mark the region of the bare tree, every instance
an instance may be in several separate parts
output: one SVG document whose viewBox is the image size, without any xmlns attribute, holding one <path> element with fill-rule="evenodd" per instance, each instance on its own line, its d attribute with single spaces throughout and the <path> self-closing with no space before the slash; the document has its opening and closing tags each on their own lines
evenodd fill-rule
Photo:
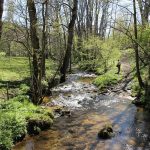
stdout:
<svg viewBox="0 0 150 150">
<path fill-rule="evenodd" d="M 68 40 L 67 47 L 65 55 L 63 62 L 63 64 L 60 70 L 61 76 L 60 80 L 61 84 L 63 82 L 65 82 L 66 78 L 66 74 L 69 64 L 71 57 L 71 51 L 73 42 L 74 32 L 75 20 L 76 22 L 77 14 L 78 0 L 74 0 L 74 5 L 72 11 L 72 16 L 71 20 L 69 24 L 68 31 Z"/>
<path fill-rule="evenodd" d="M 135 52 L 136 66 L 136 70 L 139 83 L 139 84 L 141 88 L 144 87 L 144 83 L 143 83 L 140 71 L 139 58 L 139 52 L 138 47 L 139 47 L 137 42 L 135 42 L 134 45 Z M 134 16 L 134 29 L 135 41 L 139 40 L 138 39 L 138 35 L 137 24 L 137 17 L 136 8 L 136 4 L 135 0 L 133 0 L 133 4 Z"/>
</svg>

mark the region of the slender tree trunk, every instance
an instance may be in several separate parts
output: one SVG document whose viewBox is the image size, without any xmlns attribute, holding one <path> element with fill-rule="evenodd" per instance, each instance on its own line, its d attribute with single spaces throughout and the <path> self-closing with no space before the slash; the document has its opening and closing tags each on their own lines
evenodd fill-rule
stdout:
<svg viewBox="0 0 150 150">
<path fill-rule="evenodd" d="M 2 21 L 3 9 L 4 0 L 0 0 L 0 38 L 1 40 L 2 30 Z"/>
<path fill-rule="evenodd" d="M 47 34 L 48 30 L 47 31 L 48 17 L 48 0 L 45 0 L 45 2 L 43 2 L 42 7 L 42 14 L 43 22 L 42 37 L 42 66 L 41 70 L 43 72 L 41 73 L 43 78 L 44 77 L 46 76 L 45 64 L 46 54 L 46 49 L 48 49 L 47 43 L 48 44 L 47 38 Z"/>
<path fill-rule="evenodd" d="M 138 81 L 141 88 L 144 87 L 144 82 L 143 84 L 142 78 L 140 72 L 139 57 L 138 43 L 136 42 L 134 44 L 135 53 L 136 65 L 136 69 Z M 137 41 L 138 39 L 137 22 L 137 17 L 136 13 L 137 15 L 136 10 L 136 4 L 135 0 L 133 0 L 133 4 L 134 14 L 134 28 L 135 40 Z"/>
<path fill-rule="evenodd" d="M 35 5 L 34 0 L 27 0 L 28 12 L 29 12 L 30 26 L 30 33 L 32 48 L 32 54 L 33 60 L 32 64 L 33 66 L 32 83 L 32 102 L 35 104 L 39 104 L 41 100 L 41 82 L 39 73 L 40 71 L 39 72 L 38 59 L 38 52 L 40 48 L 39 45 L 39 39 L 37 35 L 37 30 L 36 28 L 37 24 L 37 20 L 36 9 Z"/>
<path fill-rule="evenodd" d="M 107 0 L 108 1 L 104 1 L 103 4 L 102 15 L 100 25 L 99 34 L 102 39 L 106 38 L 105 37 L 107 24 L 108 18 L 108 13 L 109 5 L 109 1 Z"/>
<path fill-rule="evenodd" d="M 75 23 L 77 16 L 77 12 L 78 0 L 74 0 L 74 5 L 72 11 L 72 16 L 71 20 L 69 24 L 68 31 L 68 40 L 67 47 L 65 55 L 63 62 L 63 64 L 60 70 L 61 75 L 60 82 L 61 83 L 65 82 L 66 78 L 66 74 L 69 64 L 71 57 L 71 52 L 73 41 L 74 33 L 74 29 Z"/>
<path fill-rule="evenodd" d="M 96 4 L 95 9 L 95 35 L 98 35 L 98 21 L 99 17 L 100 7 L 99 3 L 101 3 L 97 0 L 96 0 L 95 4 L 96 2 L 95 6 Z"/>
</svg>

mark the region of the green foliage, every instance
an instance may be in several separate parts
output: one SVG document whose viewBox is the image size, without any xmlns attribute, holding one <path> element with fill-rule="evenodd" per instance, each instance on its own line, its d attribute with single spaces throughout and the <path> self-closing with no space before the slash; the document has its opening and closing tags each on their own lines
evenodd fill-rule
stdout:
<svg viewBox="0 0 150 150">
<path fill-rule="evenodd" d="M 86 71 L 95 71 L 96 66 L 94 65 L 96 65 L 95 60 L 82 60 L 84 61 L 80 61 L 79 64 L 78 64 L 80 69 Z"/>
<path fill-rule="evenodd" d="M 22 114 L 16 112 L 10 111 L 8 111 L 4 110 L 7 112 L 0 113 L 0 119 L 1 117 L 0 126 L 0 147 L 2 147 L 4 149 L 10 149 L 14 141 L 17 141 L 23 137 L 26 133 L 26 121 L 24 117 L 23 118 Z"/>
<path fill-rule="evenodd" d="M 141 27 L 139 27 L 139 41 L 142 46 L 144 46 L 145 50 L 148 50 L 146 51 L 150 50 L 149 46 L 150 38 L 150 26 L 146 26 L 144 29 L 141 25 Z"/>
<path fill-rule="evenodd" d="M 6 53 L 4 52 L 0 52 L 0 57 L 2 57 L 6 56 Z"/>
<path fill-rule="evenodd" d="M 131 88 L 132 96 L 135 97 L 137 96 L 141 89 L 139 85 L 138 80 L 139 79 L 135 78 L 134 79 L 132 82 Z"/>
<path fill-rule="evenodd" d="M 105 40 L 105 41 L 100 39 L 99 37 L 91 36 L 88 40 L 84 40 L 82 45 L 82 49 L 79 53 L 78 59 L 79 58 L 80 58 L 79 63 L 79 68 L 81 68 L 83 70 L 91 71 L 95 71 L 100 74 L 107 71 L 112 65 L 115 61 L 119 59 L 121 55 L 120 48 L 118 42 L 110 38 L 110 39 Z M 102 71 L 99 71 L 100 70 Z"/>
<path fill-rule="evenodd" d="M 0 149 L 4 150 L 8 150 L 11 149 L 12 145 L 13 145 L 12 134 L 11 130 L 6 129 L 8 130 L 5 129 L 5 131 L 3 128 L 3 132 L 0 132 Z M 3 123 L 0 123 L 0 130 L 2 130 L 1 127 L 2 125 L 1 124 Z"/>
<path fill-rule="evenodd" d="M 19 96 L 7 101 L 1 101 L 0 104 L 0 145 L 0 149 L 1 147 L 5 150 L 10 149 L 14 142 L 17 141 L 21 140 L 25 135 L 27 132 L 27 126 L 31 120 L 35 120 L 36 122 L 34 126 L 35 129 L 39 131 L 44 129 L 39 128 L 42 126 L 38 126 L 38 122 L 42 122 L 43 126 L 45 124 L 51 125 L 53 121 L 53 115 L 52 110 L 33 105 L 26 96 Z"/>
<path fill-rule="evenodd" d="M 113 69 L 111 70 L 110 70 L 104 74 L 99 76 L 94 80 L 94 84 L 97 86 L 99 86 L 97 87 L 101 90 L 107 89 L 106 88 L 111 85 L 116 84 L 122 79 L 122 75 L 115 74 L 117 73 L 114 71 L 114 69 Z"/>
<path fill-rule="evenodd" d="M 43 89 L 47 89 L 45 88 L 48 87 L 48 81 L 47 81 L 43 79 L 42 80 L 42 85 Z"/>
<path fill-rule="evenodd" d="M 20 95 L 25 94 L 30 90 L 30 87 L 25 84 L 21 84 L 19 89 L 20 91 L 19 95 L 20 93 Z"/>
</svg>

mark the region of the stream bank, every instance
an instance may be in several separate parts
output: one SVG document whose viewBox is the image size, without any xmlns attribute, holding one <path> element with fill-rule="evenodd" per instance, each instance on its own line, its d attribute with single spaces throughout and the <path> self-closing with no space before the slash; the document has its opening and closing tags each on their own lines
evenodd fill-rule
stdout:
<svg viewBox="0 0 150 150">
<path fill-rule="evenodd" d="M 113 92 L 109 91 L 104 94 L 99 94 L 97 87 L 92 84 L 92 80 L 96 77 L 94 74 L 90 74 L 82 72 L 69 75 L 68 79 L 65 83 L 53 88 L 52 93 L 53 93 L 52 102 L 47 103 L 47 107 L 60 105 L 59 106 L 63 107 L 71 112 L 70 116 L 66 115 L 61 117 L 57 116 L 51 129 L 43 132 L 39 135 L 34 137 L 28 137 L 23 141 L 15 146 L 12 150 L 85 150 L 121 150 L 126 149 L 135 150 L 133 149 L 143 150 L 150 149 L 150 119 L 150 115 L 145 112 L 142 108 L 138 108 L 131 104 L 133 98 L 126 92 Z M 101 128 L 105 125 L 112 123 L 115 135 L 113 138 L 106 140 L 99 139 L 97 135 Z"/>
</svg>

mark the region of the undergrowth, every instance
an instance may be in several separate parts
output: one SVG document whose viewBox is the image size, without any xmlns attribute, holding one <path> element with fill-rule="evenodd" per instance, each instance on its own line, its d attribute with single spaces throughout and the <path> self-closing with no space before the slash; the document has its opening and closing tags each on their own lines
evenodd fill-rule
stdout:
<svg viewBox="0 0 150 150">
<path fill-rule="evenodd" d="M 117 72 L 115 68 L 112 68 L 112 69 L 108 71 L 102 75 L 98 76 L 94 81 L 94 83 L 100 90 L 104 90 L 108 87 L 112 85 L 117 84 L 121 79 L 122 81 L 122 76 L 123 78 L 122 74 L 119 75 L 115 73 Z"/>
<path fill-rule="evenodd" d="M 26 96 L 19 96 L 7 101 L 1 101 L 0 104 L 0 149 L 6 150 L 11 149 L 11 148 L 15 142 L 21 141 L 25 136 L 27 133 L 30 134 L 38 133 L 42 130 L 49 128 L 53 121 L 53 114 L 51 109 L 42 108 L 41 106 L 36 106 L 32 104 Z M 32 127 L 30 122 L 33 122 L 34 119 L 34 124 L 32 124 Z M 40 122 L 41 124 L 38 123 Z"/>
</svg>

